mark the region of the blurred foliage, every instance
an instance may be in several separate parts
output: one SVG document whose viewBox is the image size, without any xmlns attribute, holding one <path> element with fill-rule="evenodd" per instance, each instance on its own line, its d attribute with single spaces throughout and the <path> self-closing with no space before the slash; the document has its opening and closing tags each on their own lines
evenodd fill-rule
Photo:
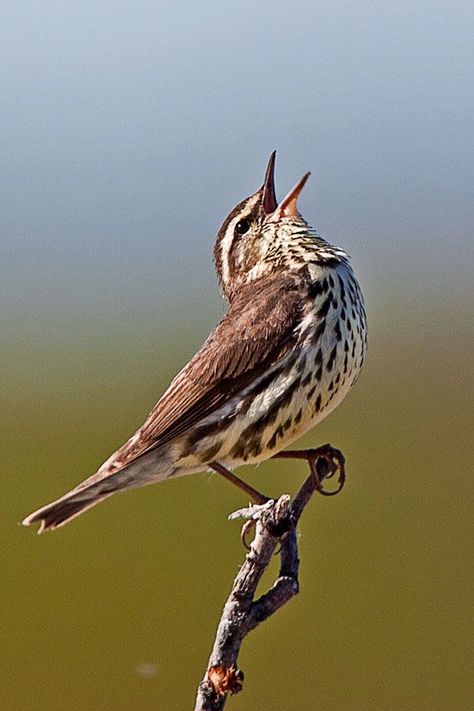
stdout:
<svg viewBox="0 0 474 711">
<path fill-rule="evenodd" d="M 184 315 L 170 306 L 170 321 L 160 325 L 124 321 L 94 322 L 32 321 L 29 327 L 9 325 L 3 347 L 9 364 L 1 425 L 4 441 L 3 608 L 0 706 L 13 711 L 66 708 L 70 711 L 116 711 L 191 708 L 196 687 L 204 671 L 222 604 L 243 555 L 238 524 L 227 521 L 227 515 L 243 503 L 240 493 L 212 474 L 197 475 L 116 496 L 61 530 L 38 538 L 15 524 L 32 509 L 56 497 L 86 476 L 139 425 L 157 396 L 205 336 L 210 324 L 206 314 L 188 333 L 174 334 L 172 325 Z M 471 433 L 467 360 L 468 338 L 459 298 L 418 300 L 415 307 L 403 295 L 369 297 L 371 335 L 369 360 L 357 386 L 339 410 L 300 443 L 314 445 L 329 441 L 344 450 L 348 463 L 348 484 L 336 499 L 315 498 L 300 522 L 301 595 L 246 639 L 239 662 L 246 675 L 243 694 L 229 701 L 229 708 L 269 710 L 291 708 L 459 710 L 468 707 L 469 581 L 467 562 L 471 540 L 468 487 L 472 488 L 467 450 Z M 306 475 L 303 463 L 274 462 L 240 470 L 251 483 L 272 495 L 294 490 Z"/>
</svg>

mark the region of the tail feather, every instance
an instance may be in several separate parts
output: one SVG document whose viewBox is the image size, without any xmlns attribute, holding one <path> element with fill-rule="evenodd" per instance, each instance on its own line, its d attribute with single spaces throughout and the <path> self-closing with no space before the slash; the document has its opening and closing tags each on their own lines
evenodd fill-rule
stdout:
<svg viewBox="0 0 474 711">
<path fill-rule="evenodd" d="M 114 492 L 106 493 L 91 493 L 88 497 L 84 491 L 79 493 L 71 492 L 57 500 L 39 509 L 28 516 L 21 523 L 25 526 L 29 526 L 36 523 L 40 523 L 38 534 L 61 527 L 84 512 L 110 496 Z"/>
<path fill-rule="evenodd" d="M 114 454 L 91 476 L 57 500 L 33 512 L 22 521 L 22 525 L 28 526 L 36 523 L 40 524 L 38 533 L 59 528 L 85 511 L 119 491 L 144 486 L 167 478 L 176 473 L 176 469 L 170 460 L 165 458 L 158 461 L 154 452 L 149 455 L 145 455 L 133 461 L 119 469 L 114 468 Z"/>
</svg>

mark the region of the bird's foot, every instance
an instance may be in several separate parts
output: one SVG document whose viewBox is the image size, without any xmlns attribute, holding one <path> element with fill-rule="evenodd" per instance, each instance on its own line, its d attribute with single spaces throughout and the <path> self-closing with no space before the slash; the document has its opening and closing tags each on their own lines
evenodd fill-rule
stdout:
<svg viewBox="0 0 474 711">
<path fill-rule="evenodd" d="M 344 485 L 345 481 L 345 458 L 341 451 L 333 447 L 329 444 L 325 444 L 320 447 L 301 450 L 287 450 L 276 453 L 272 458 L 290 458 L 303 459 L 307 461 L 309 465 L 311 474 L 315 483 L 316 490 L 321 494 L 327 496 L 331 496 L 340 492 Z M 339 471 L 337 486 L 334 490 L 327 491 L 323 486 L 324 481 L 333 477 Z"/>
<path fill-rule="evenodd" d="M 234 520 L 238 518 L 242 518 L 247 519 L 242 526 L 241 535 L 241 539 L 242 543 L 247 550 L 250 550 L 251 546 L 248 539 L 253 532 L 254 532 L 257 520 L 272 507 L 275 503 L 273 499 L 268 499 L 264 504 L 249 504 L 249 506 L 238 510 L 229 515 L 229 520 Z"/>
<path fill-rule="evenodd" d="M 268 500 L 264 505 L 250 505 L 229 515 L 229 519 L 243 518 L 247 519 L 243 525 L 241 532 L 241 540 L 244 546 L 248 550 L 252 549 L 248 540 L 250 534 L 254 532 L 257 524 L 259 520 L 265 517 L 265 525 L 273 536 L 277 539 L 282 540 L 293 525 L 293 521 L 290 509 L 290 503 L 291 497 L 285 494 L 280 496 L 278 500 Z M 274 553 L 279 554 L 280 549 Z"/>
</svg>

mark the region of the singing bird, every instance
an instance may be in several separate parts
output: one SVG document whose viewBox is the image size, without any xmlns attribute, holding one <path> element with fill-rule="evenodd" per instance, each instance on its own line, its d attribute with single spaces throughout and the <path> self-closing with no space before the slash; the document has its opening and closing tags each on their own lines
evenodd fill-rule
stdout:
<svg viewBox="0 0 474 711">
<path fill-rule="evenodd" d="M 274 179 L 275 152 L 269 159 L 263 187 L 232 209 L 219 230 L 213 252 L 219 282 L 230 308 L 197 353 L 179 372 L 138 431 L 102 464 L 98 471 L 63 496 L 24 518 L 23 525 L 40 524 L 39 532 L 59 527 L 116 492 L 206 470 L 217 470 L 260 502 L 266 499 L 231 472 L 235 467 L 279 456 L 298 456 L 298 452 L 281 451 L 329 414 L 341 402 L 358 377 L 366 353 L 367 331 L 363 297 L 345 251 L 322 239 L 300 215 L 296 201 L 309 176 L 308 172 L 278 204 L 275 196 Z"/>
</svg>

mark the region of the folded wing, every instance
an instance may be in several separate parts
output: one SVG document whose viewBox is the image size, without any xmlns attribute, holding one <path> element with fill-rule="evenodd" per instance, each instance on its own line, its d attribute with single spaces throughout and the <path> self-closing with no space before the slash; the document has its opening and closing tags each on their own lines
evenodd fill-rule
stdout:
<svg viewBox="0 0 474 711">
<path fill-rule="evenodd" d="M 302 316 L 303 300 L 300 286 L 291 276 L 253 283 L 251 290 L 246 288 L 232 304 L 228 312 L 206 341 L 200 350 L 176 377 L 150 414 L 136 437 L 131 440 L 118 450 L 113 461 L 114 469 L 118 471 L 155 447 L 160 446 L 181 435 L 194 425 L 227 402 L 263 372 L 283 358 L 294 343 Z"/>
</svg>

